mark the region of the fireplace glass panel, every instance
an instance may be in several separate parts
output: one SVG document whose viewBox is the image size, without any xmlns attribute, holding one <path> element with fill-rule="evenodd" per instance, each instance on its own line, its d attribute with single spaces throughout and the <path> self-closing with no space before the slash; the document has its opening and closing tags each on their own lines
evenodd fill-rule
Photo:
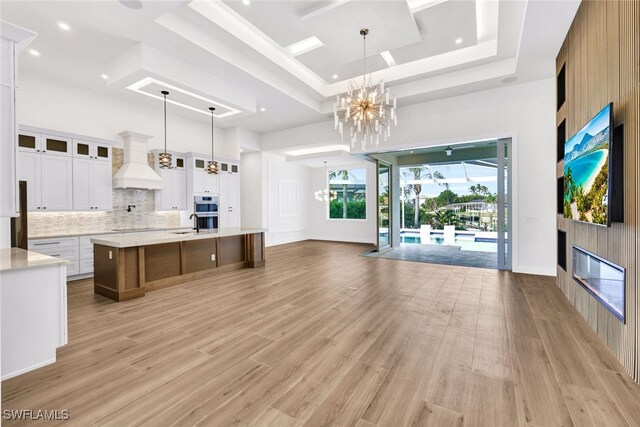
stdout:
<svg viewBox="0 0 640 427">
<path fill-rule="evenodd" d="M 590 293 L 616 317 L 623 322 L 625 321 L 625 271 L 623 267 L 618 266 L 575 246 L 573 248 L 573 278 Z"/>
</svg>

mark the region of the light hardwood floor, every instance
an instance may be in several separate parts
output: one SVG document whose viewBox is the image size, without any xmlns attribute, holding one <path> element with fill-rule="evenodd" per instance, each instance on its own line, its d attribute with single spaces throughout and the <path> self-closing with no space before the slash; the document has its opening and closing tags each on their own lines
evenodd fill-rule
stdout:
<svg viewBox="0 0 640 427">
<path fill-rule="evenodd" d="M 201 280 L 150 293 L 141 299 L 117 303 L 93 294 L 91 280 L 69 284 L 69 344 L 59 351 L 57 363 L 2 383 L 2 409 L 68 409 L 71 418 L 67 425 L 323 426 L 481 426 L 552 425 L 600 426 L 637 425 L 640 415 L 640 388 L 628 378 L 617 361 L 554 285 L 553 279 L 488 270 L 359 257 L 367 246 L 313 241 L 268 248 L 266 269 L 242 270 L 210 280 Z"/>
</svg>

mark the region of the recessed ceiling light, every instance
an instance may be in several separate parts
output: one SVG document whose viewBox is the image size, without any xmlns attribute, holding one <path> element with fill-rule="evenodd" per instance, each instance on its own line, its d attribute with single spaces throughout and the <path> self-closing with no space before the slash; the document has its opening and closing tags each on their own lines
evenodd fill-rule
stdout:
<svg viewBox="0 0 640 427">
<path fill-rule="evenodd" d="M 265 107 L 261 107 L 260 110 L 261 112 L 265 112 L 266 110 L 266 108 Z"/>
<path fill-rule="evenodd" d="M 138 10 L 142 8 L 143 6 L 142 2 L 139 0 L 119 0 L 120 3 L 126 7 L 131 9 Z"/>
<path fill-rule="evenodd" d="M 243 4 L 246 5 L 250 5 L 250 0 L 242 0 Z"/>
<path fill-rule="evenodd" d="M 333 74 L 332 78 L 334 79 L 334 80 L 338 78 L 338 75 L 337 74 Z"/>
<path fill-rule="evenodd" d="M 106 79 L 108 79 L 108 75 L 105 74 L 101 74 L 102 79 L 108 80 Z"/>
<path fill-rule="evenodd" d="M 456 45 L 457 44 L 461 44 L 463 41 L 463 39 L 461 38 L 459 38 L 455 40 Z"/>
<path fill-rule="evenodd" d="M 300 55 L 323 46 L 323 42 L 316 37 L 316 36 L 312 36 L 292 44 L 286 47 L 285 50 L 293 56 Z"/>
<path fill-rule="evenodd" d="M 36 56 L 37 57 L 41 56 L 40 52 L 34 49 L 30 49 L 29 52 L 32 56 Z"/>
<path fill-rule="evenodd" d="M 243 151 L 242 147 L 239 151 L 242 153 Z"/>
<path fill-rule="evenodd" d="M 70 30 L 70 26 L 67 23 L 63 22 L 59 22 L 58 25 L 59 28 L 64 31 L 68 31 Z"/>
<path fill-rule="evenodd" d="M 392 67 L 397 65 L 394 59 L 389 51 L 383 51 L 385 52 L 381 52 L 380 54 L 389 67 Z"/>
</svg>

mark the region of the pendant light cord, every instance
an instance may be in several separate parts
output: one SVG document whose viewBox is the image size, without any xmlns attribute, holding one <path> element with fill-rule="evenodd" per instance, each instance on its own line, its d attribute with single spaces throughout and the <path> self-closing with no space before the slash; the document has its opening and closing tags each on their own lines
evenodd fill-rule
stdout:
<svg viewBox="0 0 640 427">
<path fill-rule="evenodd" d="M 214 126 L 213 109 L 211 112 L 211 132 L 212 150 L 212 163 L 214 160 Z"/>
<path fill-rule="evenodd" d="M 365 87 L 366 83 L 366 34 L 363 34 L 363 88 Z"/>
<path fill-rule="evenodd" d="M 167 94 L 165 93 L 163 93 L 164 101 L 164 151 L 166 154 L 167 150 L 167 126 L 166 128 L 167 121 L 166 104 L 166 100 Z"/>
</svg>

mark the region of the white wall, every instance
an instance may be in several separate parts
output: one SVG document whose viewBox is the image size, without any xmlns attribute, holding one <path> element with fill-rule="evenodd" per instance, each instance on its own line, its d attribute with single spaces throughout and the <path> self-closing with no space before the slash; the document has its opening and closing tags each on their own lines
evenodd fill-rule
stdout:
<svg viewBox="0 0 640 427">
<path fill-rule="evenodd" d="M 243 153 L 241 163 L 241 183 L 242 227 L 258 227 L 267 229 L 265 243 L 270 246 L 309 239 L 309 216 L 310 168 L 286 162 L 284 157 L 262 152 Z"/>
<path fill-rule="evenodd" d="M 539 81 L 516 85 L 403 107 L 398 110 L 398 126 L 392 130 L 392 140 L 381 144 L 380 148 L 389 151 L 400 149 L 450 144 L 488 138 L 513 137 L 513 239 L 513 271 L 520 272 L 554 275 L 556 270 L 555 195 L 555 110 L 554 79 L 544 79 Z M 339 134 L 333 130 L 332 120 L 327 122 L 274 132 L 263 135 L 263 149 L 267 150 L 300 145 L 303 140 L 305 144 L 334 143 L 339 142 Z"/>
<path fill-rule="evenodd" d="M 310 191 L 310 179 L 309 168 L 288 163 L 282 157 L 270 155 L 264 155 L 264 166 L 263 178 L 266 174 L 266 195 L 268 218 L 266 240 L 266 245 L 272 245 L 304 240 L 308 238 L 308 216 L 309 210 L 308 195 Z"/>
<path fill-rule="evenodd" d="M 354 163 L 350 165 L 342 165 L 328 170 L 339 169 L 366 168 L 366 197 L 367 207 L 365 220 L 328 219 L 328 202 L 318 202 L 313 195 L 314 191 L 326 188 L 327 182 L 324 167 L 311 169 L 311 187 L 307 196 L 310 205 L 309 216 L 310 222 L 308 228 L 309 237 L 314 239 L 377 244 L 376 213 L 376 167 L 375 163 L 354 159 Z"/>
<path fill-rule="evenodd" d="M 90 91 L 39 76 L 24 73 L 20 75 L 20 90 L 18 94 L 18 124 L 26 125 L 118 141 L 121 141 L 117 133 L 128 130 L 154 136 L 149 142 L 151 148 L 162 148 L 164 143 L 162 105 L 159 100 L 156 108 L 125 101 L 97 92 Z M 168 150 L 186 152 L 211 153 L 211 129 L 209 120 L 192 120 L 170 112 L 180 107 L 168 105 L 167 119 Z M 216 156 L 239 160 L 239 146 L 236 138 L 227 141 L 224 129 L 215 128 Z"/>
</svg>

